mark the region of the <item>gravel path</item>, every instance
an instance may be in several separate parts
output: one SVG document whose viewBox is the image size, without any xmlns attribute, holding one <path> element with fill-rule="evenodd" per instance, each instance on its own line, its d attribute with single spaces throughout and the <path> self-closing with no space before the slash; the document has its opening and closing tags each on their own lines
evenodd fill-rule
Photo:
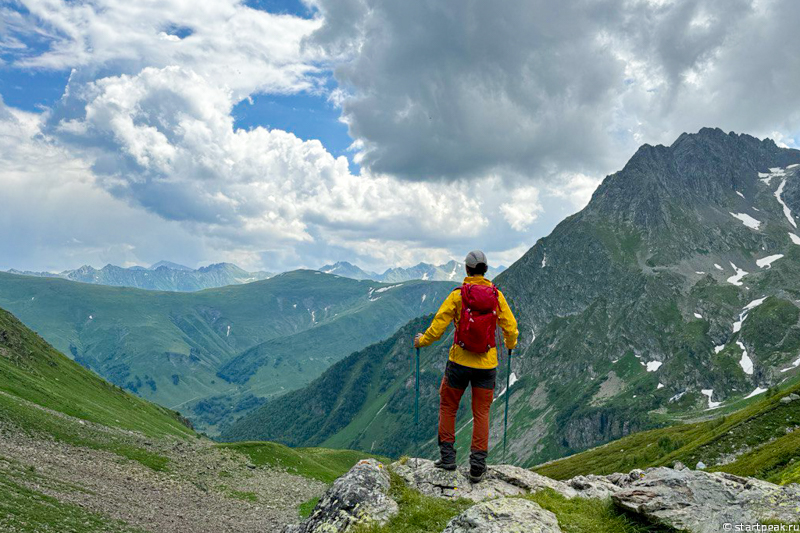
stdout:
<svg viewBox="0 0 800 533">
<path fill-rule="evenodd" d="M 36 472 L 25 481 L 29 488 L 147 531 L 186 533 L 211 532 L 279 532 L 284 524 L 298 522 L 297 505 L 322 494 L 326 488 L 325 484 L 268 467 L 253 467 L 245 456 L 233 451 L 217 448 L 208 440 L 151 439 L 134 432 L 112 429 L 71 418 L 59 413 L 69 423 L 81 425 L 81 431 L 91 432 L 93 438 L 100 437 L 142 448 L 170 459 L 166 471 L 159 472 L 110 452 L 56 442 L 47 436 L 34 434 L 0 420 L 0 476 L 10 475 L 10 470 Z"/>
</svg>

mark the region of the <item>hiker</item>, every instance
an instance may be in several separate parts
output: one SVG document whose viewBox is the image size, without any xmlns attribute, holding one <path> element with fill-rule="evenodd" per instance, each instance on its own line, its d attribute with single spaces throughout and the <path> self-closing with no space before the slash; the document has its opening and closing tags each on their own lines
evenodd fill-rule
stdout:
<svg viewBox="0 0 800 533">
<path fill-rule="evenodd" d="M 502 293 L 484 276 L 489 266 L 485 254 L 480 251 L 471 251 L 465 259 L 467 276 L 460 287 L 451 292 L 439 309 L 431 325 L 424 334 L 418 333 L 413 341 L 416 348 L 427 346 L 440 339 L 451 321 L 455 326 L 454 342 L 449 351 L 449 358 L 440 388 L 440 403 L 438 437 L 441 458 L 434 463 L 437 468 L 456 470 L 455 421 L 461 398 L 468 385 L 472 386 L 473 431 L 470 459 L 470 478 L 473 483 L 480 482 L 485 477 L 489 435 L 489 415 L 496 379 L 496 368 L 498 364 L 495 334 L 497 323 L 502 327 L 505 345 L 509 349 L 515 349 L 518 335 L 517 323 Z"/>
</svg>

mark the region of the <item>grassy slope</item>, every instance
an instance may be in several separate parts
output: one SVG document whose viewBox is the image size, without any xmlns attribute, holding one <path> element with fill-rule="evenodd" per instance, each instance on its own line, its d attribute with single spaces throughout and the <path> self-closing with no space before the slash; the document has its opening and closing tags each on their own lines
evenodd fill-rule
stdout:
<svg viewBox="0 0 800 533">
<path fill-rule="evenodd" d="M 154 438 L 166 437 L 193 438 L 196 434 L 182 423 L 178 414 L 132 395 L 98 377 L 54 349 L 9 313 L 0 308 L 0 422 L 10 423 L 27 431 L 71 445 L 107 451 L 159 471 L 171 469 L 167 458 L 127 442 L 124 434 L 100 431 L 83 423 L 87 421 L 114 428 L 137 431 Z M 39 475 L 34 468 L 26 468 L 0 455 L 0 530 L 27 532 L 52 531 L 134 531 L 125 525 L 52 498 L 30 487 L 57 485 L 59 481 Z M 254 465 L 274 465 L 300 475 L 329 483 L 346 472 L 358 461 L 368 456 L 386 460 L 380 457 L 347 450 L 330 450 L 318 448 L 294 449 L 270 442 L 249 442 L 222 446 L 246 455 Z"/>
<path fill-rule="evenodd" d="M 762 478 L 777 483 L 800 482 L 800 401 L 781 403 L 780 399 L 788 394 L 800 392 L 800 385 L 794 385 L 781 392 L 762 399 L 754 399 L 752 404 L 742 409 L 709 421 L 683 424 L 634 434 L 600 447 L 534 468 L 538 473 L 562 480 L 581 474 L 604 474 L 654 466 L 668 465 L 677 460 L 694 467 L 699 460 L 709 465 L 709 469 Z M 735 460 L 722 461 L 722 457 L 737 454 Z"/>
<path fill-rule="evenodd" d="M 192 293 L 170 293 L 83 284 L 59 279 L 37 278 L 0 273 L 0 306 L 7 308 L 56 347 L 113 382 L 160 404 L 191 411 L 198 399 L 220 395 L 238 395 L 252 389 L 259 395 L 278 394 L 305 384 L 332 363 L 356 349 L 387 336 L 408 319 L 432 310 L 439 293 L 449 290 L 449 283 L 410 282 L 369 297 L 370 292 L 387 286 L 375 282 L 354 280 L 307 271 L 297 271 L 259 282 Z M 251 348 L 273 340 L 268 357 L 236 357 Z M 216 373 L 228 363 L 224 376 L 234 384 L 219 377 Z M 244 383 L 257 372 L 256 379 Z"/>
<path fill-rule="evenodd" d="M 103 380 L 57 351 L 4 310 L 0 310 L 0 391 L 6 393 L 0 397 L 6 408 L 3 412 L 8 413 L 12 410 L 10 404 L 20 404 L 14 399 L 19 398 L 56 411 L 85 420 L 109 426 L 138 431 L 153 436 L 165 435 L 190 436 L 194 433 L 182 423 L 177 414 L 138 398 Z"/>
<path fill-rule="evenodd" d="M 360 460 L 371 457 L 387 463 L 388 459 L 382 457 L 349 450 L 337 450 L 321 448 L 291 448 L 277 443 L 267 442 L 242 442 L 238 443 L 220 444 L 220 447 L 234 450 L 249 457 L 252 463 L 257 466 L 266 465 L 279 467 L 289 472 L 328 483 L 332 483 L 337 478 L 345 473 Z"/>
</svg>

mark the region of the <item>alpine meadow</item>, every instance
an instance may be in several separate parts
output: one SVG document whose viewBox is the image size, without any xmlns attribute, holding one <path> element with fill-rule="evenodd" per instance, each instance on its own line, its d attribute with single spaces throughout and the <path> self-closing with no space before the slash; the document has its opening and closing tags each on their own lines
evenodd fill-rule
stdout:
<svg viewBox="0 0 800 533">
<path fill-rule="evenodd" d="M 783 0 L 601 0 L 462 2 L 451 0 L 209 0 L 201 3 L 104 0 L 13 0 L 0 7 L 0 531 L 14 533 L 717 533 L 728 531 L 800 531 L 800 96 L 800 4 Z"/>
</svg>

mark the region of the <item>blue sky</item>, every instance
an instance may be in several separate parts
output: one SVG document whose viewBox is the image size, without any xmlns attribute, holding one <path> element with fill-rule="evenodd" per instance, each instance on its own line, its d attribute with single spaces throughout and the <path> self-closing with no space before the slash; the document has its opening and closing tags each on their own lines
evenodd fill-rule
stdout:
<svg viewBox="0 0 800 533">
<path fill-rule="evenodd" d="M 566 216 L 582 208 L 604 176 L 620 169 L 642 143 L 669 144 L 683 132 L 712 126 L 774 139 L 787 147 L 798 146 L 800 111 L 796 89 L 800 80 L 799 37 L 792 24 L 800 15 L 800 4 L 766 0 L 627 0 L 623 2 L 535 2 L 516 0 L 502 4 L 379 0 L 206 0 L 202 10 L 178 0 L 103 0 L 65 1 L 17 0 L 0 8 L 0 136 L 0 181 L 5 207 L 0 216 L 0 269 L 60 270 L 86 264 L 149 264 L 165 259 L 194 266 L 227 260 L 251 269 L 281 270 L 347 260 L 373 270 L 460 258 L 470 249 L 483 248 L 496 263 L 510 264 Z"/>
</svg>

